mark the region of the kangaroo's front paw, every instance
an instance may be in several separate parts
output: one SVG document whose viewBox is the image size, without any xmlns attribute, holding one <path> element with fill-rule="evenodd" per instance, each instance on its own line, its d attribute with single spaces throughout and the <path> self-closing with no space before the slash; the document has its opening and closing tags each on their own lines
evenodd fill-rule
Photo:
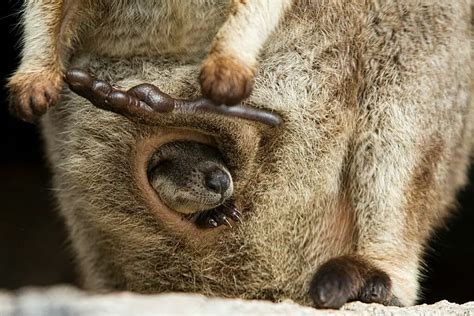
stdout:
<svg viewBox="0 0 474 316">
<path fill-rule="evenodd" d="M 218 104 L 234 105 L 240 102 L 249 96 L 252 90 L 254 81 L 254 70 L 250 67 L 232 56 L 222 55 L 216 56 L 210 55 L 205 61 L 202 67 L 200 75 L 201 90 L 204 97 L 211 99 L 214 103 Z"/>
<path fill-rule="evenodd" d="M 17 73 L 9 80 L 8 87 L 10 91 L 10 112 L 14 115 L 23 120 L 28 122 L 32 122 L 37 118 L 44 114 L 50 106 L 55 104 L 58 101 L 62 85 L 62 79 L 60 74 L 47 71 L 42 72 L 26 73 L 21 72 Z"/>
<path fill-rule="evenodd" d="M 378 303 L 388 305 L 400 305 L 396 297 L 393 296 L 391 289 L 391 279 L 386 273 L 376 268 L 366 261 L 356 257 L 345 256 L 332 259 L 322 265 L 314 276 L 310 286 L 310 295 L 317 308 L 330 308 L 337 309 L 349 301 L 358 300 L 368 303 Z"/>
</svg>

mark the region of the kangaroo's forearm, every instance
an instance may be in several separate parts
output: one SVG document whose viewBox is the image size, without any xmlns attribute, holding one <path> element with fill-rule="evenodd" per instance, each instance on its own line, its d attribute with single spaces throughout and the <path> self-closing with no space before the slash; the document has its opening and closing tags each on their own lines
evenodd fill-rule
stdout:
<svg viewBox="0 0 474 316">
<path fill-rule="evenodd" d="M 235 0 L 229 18 L 218 33 L 211 51 L 217 52 L 221 51 L 225 53 L 230 53 L 244 59 L 243 62 L 252 63 L 256 60 L 260 50 L 266 41 L 269 35 L 275 30 L 287 8 L 292 4 L 293 0 L 253 0 L 245 1 Z"/>
<path fill-rule="evenodd" d="M 55 72 L 63 72 L 70 54 L 70 50 L 75 35 L 72 31 L 75 27 L 75 23 L 77 19 L 78 12 L 77 7 L 81 0 L 28 0 L 25 5 L 25 11 L 23 19 L 24 31 L 24 45 L 22 55 L 22 60 L 19 71 L 32 72 L 40 71 L 47 68 Z"/>
</svg>

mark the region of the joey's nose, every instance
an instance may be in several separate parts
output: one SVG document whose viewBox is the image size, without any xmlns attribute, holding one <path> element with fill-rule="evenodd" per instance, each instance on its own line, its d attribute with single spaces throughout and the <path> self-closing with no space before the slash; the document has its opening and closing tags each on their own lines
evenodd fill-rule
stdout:
<svg viewBox="0 0 474 316">
<path fill-rule="evenodd" d="M 231 184 L 231 181 L 229 175 L 225 172 L 219 169 L 214 169 L 206 174 L 205 179 L 205 185 L 210 189 L 218 193 L 222 194 L 228 190 Z"/>
</svg>

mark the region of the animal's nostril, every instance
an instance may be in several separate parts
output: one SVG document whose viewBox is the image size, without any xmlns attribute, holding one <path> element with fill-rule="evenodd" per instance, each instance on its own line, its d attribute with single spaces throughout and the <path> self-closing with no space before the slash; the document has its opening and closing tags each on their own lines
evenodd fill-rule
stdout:
<svg viewBox="0 0 474 316">
<path fill-rule="evenodd" d="M 221 194 L 227 190 L 229 188 L 230 184 L 230 179 L 227 173 L 219 169 L 215 169 L 206 174 L 205 179 L 205 185 L 210 189 L 216 192 Z"/>
</svg>

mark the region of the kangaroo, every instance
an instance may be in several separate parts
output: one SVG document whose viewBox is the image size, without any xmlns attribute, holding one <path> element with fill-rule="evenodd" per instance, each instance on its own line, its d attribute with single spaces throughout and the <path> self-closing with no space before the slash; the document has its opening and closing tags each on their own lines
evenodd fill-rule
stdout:
<svg viewBox="0 0 474 316">
<path fill-rule="evenodd" d="M 254 88 L 245 104 L 279 114 L 284 122 L 274 129 L 215 113 L 155 113 L 145 124 L 140 117 L 118 115 L 94 107 L 94 86 L 90 87 L 91 102 L 65 89 L 62 101 L 41 119 L 59 209 L 66 221 L 86 289 L 98 291 L 127 290 L 148 293 L 179 291 L 231 297 L 277 300 L 291 299 L 299 303 L 324 308 L 337 308 L 352 300 L 404 306 L 415 304 L 420 294 L 419 277 L 430 269 L 422 266 L 428 240 L 453 212 L 457 192 L 464 186 L 472 148 L 474 113 L 472 100 L 470 3 L 466 1 L 374 1 L 297 1 L 262 48 Z M 72 58 L 71 65 L 83 65 L 95 76 L 125 90 L 145 82 L 154 85 L 178 98 L 195 98 L 201 89 L 195 79 L 201 71 L 201 56 L 233 10 L 217 10 L 215 6 L 184 6 L 171 18 L 146 1 L 116 1 L 117 12 L 99 2 L 94 12 L 101 22 Z M 171 209 L 174 202 L 158 194 L 148 166 L 161 147 L 174 142 L 196 142 L 209 145 L 219 151 L 232 178 L 233 190 L 229 200 L 242 214 L 240 223 L 204 228 L 186 214 Z M 136 53 L 156 50 L 169 52 L 182 50 L 183 58 L 136 57 Z M 162 34 L 173 34 L 172 46 L 163 44 L 168 38 Z M 155 34 L 154 41 L 145 41 L 141 34 Z M 262 35 L 268 30 L 262 21 Z M 31 9 L 27 20 L 34 21 Z M 147 21 L 159 21 L 159 27 Z"/>
<path fill-rule="evenodd" d="M 199 78 L 201 85 L 202 94 L 218 104 L 236 105 L 251 93 L 259 51 L 268 37 L 278 24 L 283 13 L 291 5 L 291 0 L 276 0 L 272 1 L 250 0 L 243 1 L 231 0 L 154 1 L 146 0 L 104 1 L 80 0 L 27 0 L 25 8 L 24 21 L 23 53 L 20 67 L 7 83 L 11 93 L 11 110 L 21 119 L 31 121 L 45 113 L 48 107 L 58 101 L 63 81 L 64 73 L 74 52 L 80 49 L 110 56 L 125 57 L 134 55 L 153 56 L 163 58 L 170 56 L 183 59 L 207 48 L 209 40 L 214 38 L 208 55 L 204 60 Z M 192 47 L 196 42 L 200 42 L 202 47 Z M 202 20 L 197 23 L 188 23 L 193 20 Z"/>
</svg>

